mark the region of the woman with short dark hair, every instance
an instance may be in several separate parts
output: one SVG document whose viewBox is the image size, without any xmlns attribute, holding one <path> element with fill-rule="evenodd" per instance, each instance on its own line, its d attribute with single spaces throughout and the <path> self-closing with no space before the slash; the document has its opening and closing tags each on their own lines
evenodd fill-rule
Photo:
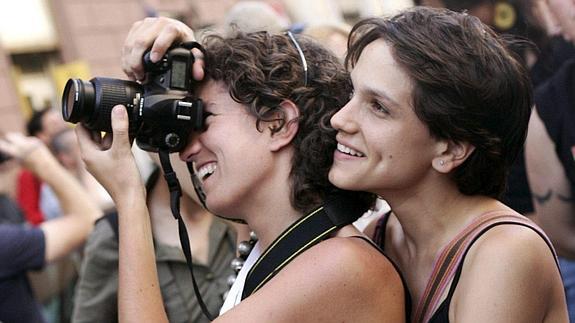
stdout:
<svg viewBox="0 0 575 323">
<path fill-rule="evenodd" d="M 506 43 L 475 17 L 451 11 L 418 7 L 386 19 L 371 19 L 358 23 L 351 32 L 347 62 L 352 69 L 353 97 L 330 121 L 337 132 L 338 146 L 329 176 L 332 183 L 343 189 L 372 192 L 388 202 L 393 210 L 369 226 L 368 233 L 398 265 L 406 280 L 413 305 L 412 322 L 567 322 L 565 297 L 553 247 L 543 232 L 532 222 L 497 200 L 503 194 L 507 172 L 523 146 L 532 104 L 532 94 L 527 73 L 506 47 Z"/>
</svg>

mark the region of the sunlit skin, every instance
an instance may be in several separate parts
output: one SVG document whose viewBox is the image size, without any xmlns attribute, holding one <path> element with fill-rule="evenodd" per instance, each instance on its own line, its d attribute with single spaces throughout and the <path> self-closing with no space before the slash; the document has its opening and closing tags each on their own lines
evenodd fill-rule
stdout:
<svg viewBox="0 0 575 323">
<path fill-rule="evenodd" d="M 255 196 L 254 191 L 263 186 L 270 173 L 269 154 L 265 154 L 264 148 L 267 134 L 256 129 L 256 118 L 248 114 L 245 106 L 236 102 L 231 98 L 224 84 L 212 81 L 201 87 L 199 95 L 204 102 L 205 110 L 209 115 L 206 119 L 206 132 L 192 134 L 188 146 L 179 154 L 183 160 L 193 161 L 199 174 L 207 199 L 207 204 L 211 210 L 219 214 L 231 216 L 239 212 L 243 214 L 247 210 L 242 206 L 252 204 L 251 199 Z"/>
<path fill-rule="evenodd" d="M 386 226 L 384 252 L 396 262 L 406 281 L 413 304 L 417 304 L 424 292 L 438 252 L 472 220 L 489 211 L 498 210 L 513 211 L 497 200 L 483 195 L 464 195 L 449 175 L 476 150 L 470 143 L 435 138 L 415 113 L 412 100 L 413 82 L 394 57 L 391 46 L 380 38 L 364 48 L 351 73 L 354 90 L 353 98 L 330 120 L 337 133 L 338 148 L 334 153 L 334 162 L 329 174 L 330 181 L 340 188 L 367 191 L 378 194 L 389 203 L 393 212 Z M 486 232 L 470 250 L 465 259 L 462 274 L 450 304 L 448 316 L 451 322 L 563 322 L 565 317 L 562 288 L 557 269 L 543 240 L 535 232 L 520 226 L 499 226 Z M 495 292 L 495 286 L 506 286 Z M 519 301 L 516 295 L 523 295 Z"/>
<path fill-rule="evenodd" d="M 262 243 L 270 242 L 292 222 L 302 215 L 289 203 L 290 190 L 289 181 L 289 171 L 291 160 L 291 152 L 290 139 L 281 133 L 270 134 L 269 123 L 261 122 L 258 130 L 256 126 L 256 118 L 248 112 L 246 106 L 233 100 L 223 82 L 209 81 L 200 87 L 198 94 L 204 102 L 205 110 L 208 115 L 206 119 L 206 130 L 200 133 L 193 133 L 187 146 L 180 154 L 181 160 L 193 162 L 202 183 L 202 187 L 206 195 L 206 205 L 211 212 L 229 218 L 241 219 L 249 223 L 252 230 L 256 231 Z M 259 216 L 262 212 L 268 214 L 267 219 Z M 276 212 L 281 207 L 290 211 Z M 267 222 L 273 217 L 273 227 Z M 291 110 L 296 111 L 294 105 Z"/>
<path fill-rule="evenodd" d="M 334 154 L 334 162 L 329 175 L 329 180 L 337 186 L 354 190 L 365 190 L 382 195 L 389 190 L 413 189 L 428 177 L 433 176 L 432 159 L 445 144 L 432 138 L 427 127 L 418 119 L 411 105 L 410 93 L 412 88 L 410 79 L 401 69 L 392 57 L 390 47 L 382 40 L 377 40 L 366 47 L 351 74 L 354 86 L 354 94 L 348 104 L 332 117 L 331 124 L 338 130 L 337 139 L 338 143 L 359 152 L 359 156 L 336 150 Z M 386 73 L 373 73 L 373 71 L 384 71 Z"/>
<path fill-rule="evenodd" d="M 227 87 L 222 83 L 206 80 L 196 94 L 203 100 L 207 114 L 205 131 L 193 134 L 187 146 L 180 155 L 181 160 L 194 162 L 205 192 L 207 205 L 214 213 L 245 220 L 258 237 L 262 251 L 291 224 L 304 215 L 292 202 L 291 172 L 294 161 L 294 139 L 300 129 L 300 108 L 290 99 L 282 99 L 267 122 L 261 122 L 258 129 L 255 117 L 247 112 L 246 107 L 231 98 Z M 268 283 L 242 302 L 216 319 L 222 322 L 404 322 L 403 289 L 400 278 L 388 259 L 364 240 L 350 237 L 362 234 L 352 225 L 348 225 L 333 233 L 333 237 L 311 247 L 288 264 Z M 78 133 L 84 159 L 92 172 L 110 192 L 118 207 L 120 243 L 118 317 L 121 322 L 167 322 L 168 318 L 164 310 L 155 262 L 150 220 L 144 188 L 139 177 L 128 139 L 128 117 L 124 108 L 118 105 L 112 112 L 113 137 L 96 144 L 85 128 L 79 127 Z M 124 49 L 124 67 L 127 74 L 135 78 L 139 76 L 142 49 L 152 46 L 152 50 L 164 52 L 173 42 L 193 38 L 193 32 L 166 18 L 148 18 L 133 25 Z"/>
</svg>

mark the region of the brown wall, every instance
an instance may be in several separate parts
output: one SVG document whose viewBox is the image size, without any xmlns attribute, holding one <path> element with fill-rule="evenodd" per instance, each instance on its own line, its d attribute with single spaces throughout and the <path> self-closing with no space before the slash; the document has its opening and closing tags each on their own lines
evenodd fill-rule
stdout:
<svg viewBox="0 0 575 323">
<path fill-rule="evenodd" d="M 121 68 L 120 59 L 122 44 L 129 30 L 134 22 L 145 17 L 145 11 L 141 1 L 135 0 L 51 0 L 51 7 L 59 39 L 61 56 L 64 63 L 75 61 L 80 59 L 88 63 L 92 76 L 102 76 L 124 78 Z"/>
<path fill-rule="evenodd" d="M 23 131 L 23 115 L 18 98 L 11 72 L 11 61 L 8 54 L 4 50 L 0 45 L 0 133 L 4 133 L 10 131 Z"/>
</svg>

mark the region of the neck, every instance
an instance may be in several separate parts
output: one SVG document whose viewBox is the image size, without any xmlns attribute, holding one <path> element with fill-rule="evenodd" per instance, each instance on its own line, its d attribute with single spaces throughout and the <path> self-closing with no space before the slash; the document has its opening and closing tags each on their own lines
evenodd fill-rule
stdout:
<svg viewBox="0 0 575 323">
<path fill-rule="evenodd" d="M 435 185 L 426 189 L 414 190 L 408 192 L 387 194 L 383 196 L 389 204 L 401 227 L 401 238 L 403 246 L 409 255 L 434 255 L 447 243 L 466 225 L 473 219 L 490 210 L 504 206 L 495 200 L 484 196 L 468 196 L 460 193 L 456 186 L 450 182 L 444 182 L 441 186 Z"/>
<path fill-rule="evenodd" d="M 257 216 L 246 217 L 249 226 L 256 234 L 260 243 L 262 250 L 267 249 L 276 238 L 291 225 L 303 216 L 303 214 L 292 207 L 289 201 L 279 201 L 275 200 L 279 203 L 272 204 L 265 208 L 260 206 Z"/>
<path fill-rule="evenodd" d="M 279 159 L 274 162 L 275 167 L 268 172 L 268 174 L 262 182 L 250 192 L 249 197 L 243 199 L 242 208 L 242 217 L 248 224 L 251 230 L 255 232 L 258 237 L 262 250 L 264 250 L 285 230 L 293 223 L 304 215 L 292 206 L 290 199 L 291 193 L 291 180 L 288 173 L 291 169 L 291 154 L 286 154 L 287 158 Z"/>
</svg>

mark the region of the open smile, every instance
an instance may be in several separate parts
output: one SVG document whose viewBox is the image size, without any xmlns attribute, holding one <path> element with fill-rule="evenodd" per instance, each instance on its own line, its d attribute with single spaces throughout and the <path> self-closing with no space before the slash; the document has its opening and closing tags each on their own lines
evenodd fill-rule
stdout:
<svg viewBox="0 0 575 323">
<path fill-rule="evenodd" d="M 337 145 L 337 150 L 342 153 L 353 156 L 360 157 L 364 157 L 366 156 L 362 153 L 358 151 L 339 143 Z"/>
<path fill-rule="evenodd" d="M 211 162 L 206 164 L 205 164 L 197 170 L 197 174 L 199 178 L 203 181 L 205 180 L 213 174 L 217 168 L 217 164 L 215 162 Z"/>
</svg>

